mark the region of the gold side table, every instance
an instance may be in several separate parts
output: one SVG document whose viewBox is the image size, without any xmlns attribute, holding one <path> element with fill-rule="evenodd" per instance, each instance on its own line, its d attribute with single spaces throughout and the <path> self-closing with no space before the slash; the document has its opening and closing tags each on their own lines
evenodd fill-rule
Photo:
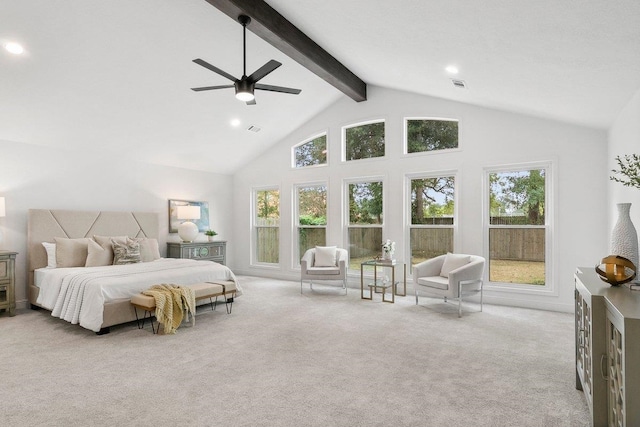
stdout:
<svg viewBox="0 0 640 427">
<path fill-rule="evenodd" d="M 382 293 L 382 302 L 395 303 L 395 295 L 402 296 L 406 296 L 406 264 L 402 263 L 399 263 L 395 260 L 386 261 L 374 259 L 362 262 L 361 265 L 360 277 L 361 285 L 361 299 L 372 300 L 373 298 L 373 293 Z M 364 287 L 364 270 L 365 266 L 374 268 L 374 282 L 368 285 L 369 289 L 369 297 L 365 296 Z M 377 267 L 387 268 L 391 268 L 391 282 L 386 282 L 378 278 L 377 271 Z M 403 265 L 403 293 L 398 293 L 398 283 L 395 278 L 396 266 Z M 391 299 L 386 299 L 386 289 L 391 287 Z"/>
</svg>

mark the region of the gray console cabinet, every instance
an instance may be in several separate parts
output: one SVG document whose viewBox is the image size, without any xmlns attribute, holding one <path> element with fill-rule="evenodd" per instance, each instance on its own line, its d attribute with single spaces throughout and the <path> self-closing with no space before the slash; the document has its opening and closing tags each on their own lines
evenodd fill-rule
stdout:
<svg viewBox="0 0 640 427">
<path fill-rule="evenodd" d="M 179 258 L 214 261 L 224 265 L 226 264 L 226 241 L 213 241 L 209 242 L 167 242 L 167 258 Z"/>
<path fill-rule="evenodd" d="M 640 291 L 632 291 L 624 286 L 614 287 L 600 280 L 592 267 L 579 267 L 575 275 L 575 300 L 576 388 L 584 391 L 592 416 L 592 425 L 599 426 L 631 427 L 640 425 L 640 407 L 635 400 L 640 396 L 640 320 Z"/>
</svg>

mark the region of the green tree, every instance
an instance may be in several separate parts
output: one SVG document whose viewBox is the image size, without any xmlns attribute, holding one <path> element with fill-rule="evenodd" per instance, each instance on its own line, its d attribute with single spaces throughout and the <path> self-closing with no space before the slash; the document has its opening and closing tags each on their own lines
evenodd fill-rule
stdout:
<svg viewBox="0 0 640 427">
<path fill-rule="evenodd" d="M 454 204 L 453 200 L 455 187 L 455 179 L 452 177 L 445 177 L 414 179 L 411 180 L 412 199 L 411 204 L 411 224 L 422 224 L 433 223 L 433 217 L 453 216 Z"/>
<path fill-rule="evenodd" d="M 368 158 L 381 157 L 385 155 L 385 122 L 377 122 L 353 127 L 345 129 L 345 156 L 346 160 L 355 160 Z"/>
<path fill-rule="evenodd" d="M 295 148 L 295 157 L 296 167 L 302 167 L 327 163 L 327 158 L 326 135 L 322 135 Z"/>
<path fill-rule="evenodd" d="M 349 204 L 350 224 L 381 224 L 383 208 L 382 203 L 382 193 L 383 187 L 382 182 L 365 182 L 363 183 L 357 183 L 349 184 Z"/>
<path fill-rule="evenodd" d="M 521 212 L 526 218 L 525 223 L 529 225 L 544 225 L 545 221 L 545 169 L 533 169 L 533 170 L 492 174 L 494 177 L 490 176 L 491 192 L 494 200 L 491 207 L 501 208 L 506 212 L 516 213 Z M 491 215 L 500 216 L 500 212 L 495 213 L 493 211 Z"/>
<path fill-rule="evenodd" d="M 299 217 L 300 225 L 326 225 L 326 204 L 327 192 L 325 186 L 310 186 L 308 187 L 300 187 L 298 191 Z"/>
<path fill-rule="evenodd" d="M 450 120 L 433 120 L 417 119 L 415 120 L 407 120 L 407 149 L 408 153 L 412 153 L 447 149 L 458 148 L 458 122 Z"/>
</svg>

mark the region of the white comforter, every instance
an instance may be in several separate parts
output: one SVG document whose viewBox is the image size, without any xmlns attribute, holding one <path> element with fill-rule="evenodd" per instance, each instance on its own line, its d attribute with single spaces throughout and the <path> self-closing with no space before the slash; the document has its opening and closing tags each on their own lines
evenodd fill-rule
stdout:
<svg viewBox="0 0 640 427">
<path fill-rule="evenodd" d="M 156 261 L 116 266 L 40 269 L 36 271 L 37 285 L 40 289 L 36 303 L 52 311 L 52 315 L 94 331 L 99 331 L 103 322 L 103 308 L 105 303 L 127 299 L 155 284 L 180 284 L 185 285 L 213 280 L 235 280 L 240 295 L 241 291 L 233 272 L 227 267 L 214 262 L 183 259 L 160 259 Z"/>
</svg>

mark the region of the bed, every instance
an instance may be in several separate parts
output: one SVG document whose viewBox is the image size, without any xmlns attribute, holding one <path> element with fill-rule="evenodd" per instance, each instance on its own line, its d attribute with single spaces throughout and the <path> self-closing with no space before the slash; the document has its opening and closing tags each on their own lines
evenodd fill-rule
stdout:
<svg viewBox="0 0 640 427">
<path fill-rule="evenodd" d="M 131 297 L 155 284 L 168 283 L 187 285 L 206 281 L 233 280 L 238 288 L 237 297 L 242 292 L 232 271 L 227 267 L 211 261 L 160 258 L 157 243 L 159 232 L 159 214 L 146 212 L 116 212 L 31 209 L 28 213 L 28 294 L 32 309 L 43 308 L 50 311 L 52 315 L 100 334 L 110 332 L 108 327 L 136 320 L 135 312 L 130 302 Z M 92 240 L 91 247 L 100 247 L 95 241 L 101 237 L 139 241 L 144 262 L 121 265 L 93 265 L 86 261 L 69 262 L 68 252 L 60 252 L 64 245 L 90 244 L 85 240 Z M 44 247 L 43 243 L 58 242 L 58 268 L 54 268 Z M 73 246 L 73 254 L 77 253 L 77 246 Z"/>
</svg>

